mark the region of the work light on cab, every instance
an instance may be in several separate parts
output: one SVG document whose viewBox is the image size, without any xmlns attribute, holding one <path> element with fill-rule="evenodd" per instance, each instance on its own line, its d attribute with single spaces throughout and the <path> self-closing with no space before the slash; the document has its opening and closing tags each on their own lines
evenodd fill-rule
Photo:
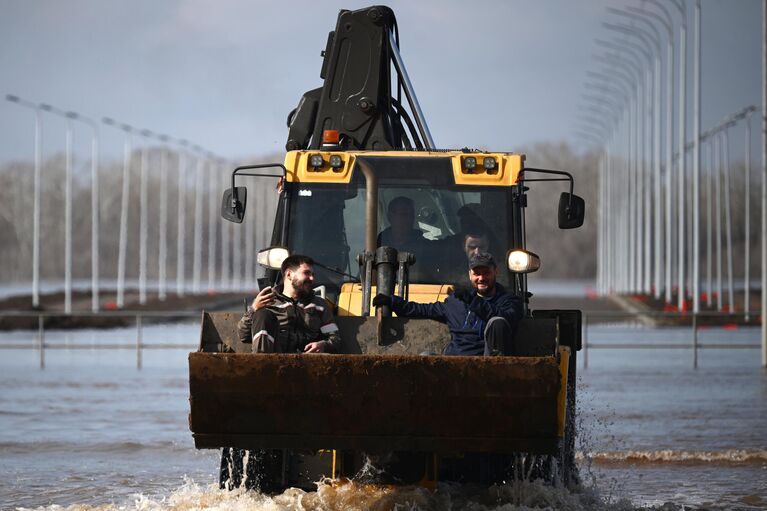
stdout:
<svg viewBox="0 0 767 511">
<path fill-rule="evenodd" d="M 495 173 L 497 169 L 497 162 L 495 158 L 493 157 L 485 157 L 483 161 L 483 165 L 486 171 L 491 174 Z"/>
<path fill-rule="evenodd" d="M 329 159 L 329 163 L 331 168 L 335 171 L 338 171 L 343 165 L 343 161 L 340 155 L 331 155 Z"/>
<path fill-rule="evenodd" d="M 314 154 L 310 156 L 310 165 L 316 170 L 320 169 L 324 164 L 324 160 L 321 154 Z"/>
<path fill-rule="evenodd" d="M 524 250 L 517 249 L 509 251 L 507 258 L 508 267 L 512 272 L 519 273 L 529 273 L 537 271 L 540 267 L 540 258 L 534 253 Z"/>
</svg>

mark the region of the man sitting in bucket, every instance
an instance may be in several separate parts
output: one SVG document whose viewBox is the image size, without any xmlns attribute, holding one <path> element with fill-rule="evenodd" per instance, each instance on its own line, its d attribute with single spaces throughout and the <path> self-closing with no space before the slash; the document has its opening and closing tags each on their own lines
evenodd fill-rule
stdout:
<svg viewBox="0 0 767 511">
<path fill-rule="evenodd" d="M 329 352 L 334 353 L 340 350 L 341 341 L 331 308 L 324 299 L 314 294 L 313 289 L 314 277 L 313 260 L 307 256 L 295 254 L 287 257 L 281 265 L 282 283 L 274 288 L 266 287 L 260 291 L 238 324 L 239 339 L 244 343 L 252 343 L 252 352 L 257 353 L 314 353 Z"/>
<path fill-rule="evenodd" d="M 380 294 L 376 295 L 372 302 L 374 306 L 389 306 L 398 316 L 405 317 L 431 319 L 447 324 L 451 334 L 451 340 L 443 353 L 447 355 L 483 355 L 487 356 L 508 355 L 512 353 L 513 334 L 516 324 L 523 317 L 523 305 L 521 299 L 507 292 L 505 288 L 497 282 L 497 266 L 492 256 L 485 252 L 470 254 L 468 274 L 471 286 L 456 286 L 453 292 L 444 301 L 425 304 L 406 301 L 399 297 Z"/>
</svg>

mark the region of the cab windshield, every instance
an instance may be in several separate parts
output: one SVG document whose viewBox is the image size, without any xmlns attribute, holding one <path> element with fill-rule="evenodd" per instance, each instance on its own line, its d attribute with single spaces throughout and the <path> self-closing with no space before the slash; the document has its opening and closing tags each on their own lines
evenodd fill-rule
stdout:
<svg viewBox="0 0 767 511">
<path fill-rule="evenodd" d="M 505 284 L 509 278 L 504 262 L 507 249 L 511 247 L 511 213 L 510 188 L 493 186 L 484 187 L 455 185 L 449 158 L 368 157 L 368 161 L 378 177 L 378 246 L 386 245 L 415 254 L 416 262 L 410 269 L 410 282 L 440 284 L 463 283 L 468 282 L 468 257 L 471 252 L 481 251 L 490 252 L 498 264 L 500 281 Z M 360 271 L 356 256 L 363 252 L 365 241 L 366 181 L 362 171 L 356 170 L 349 184 L 294 183 L 288 186 L 291 202 L 288 239 L 291 252 L 309 255 L 317 262 L 358 278 Z M 324 284 L 331 296 L 337 293 L 341 284 L 353 279 L 316 266 L 317 284 Z"/>
</svg>

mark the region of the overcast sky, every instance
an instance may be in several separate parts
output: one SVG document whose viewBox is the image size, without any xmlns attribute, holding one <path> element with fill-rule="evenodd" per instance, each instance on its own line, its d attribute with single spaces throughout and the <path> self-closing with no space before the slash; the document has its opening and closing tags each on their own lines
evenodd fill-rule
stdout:
<svg viewBox="0 0 767 511">
<path fill-rule="evenodd" d="M 193 141 L 220 155 L 240 162 L 253 154 L 283 152 L 287 133 L 285 119 L 305 91 L 320 86 L 321 50 L 341 8 L 356 9 L 370 4 L 361 1 L 149 0 L 0 0 L 0 94 L 13 94 L 99 119 L 106 115 L 135 126 Z M 575 134 L 586 70 L 603 67 L 592 58 L 599 50 L 593 40 L 616 38 L 601 23 L 618 20 L 606 12 L 606 5 L 641 5 L 641 0 L 554 0 L 458 1 L 388 1 L 398 17 L 401 51 L 436 144 L 440 147 L 484 147 L 525 152 L 534 142 L 562 140 L 582 145 Z M 711 126 L 728 113 L 761 101 L 761 0 L 703 0 L 703 129 Z M 0 161 L 32 158 L 33 113 L 5 100 L 0 101 Z M 63 122 L 45 117 L 45 155 L 64 148 Z M 121 136 L 106 126 L 102 128 L 106 156 L 117 154 Z M 86 155 L 89 132 L 81 126 L 76 133 L 77 152 Z M 694 1 L 686 1 L 691 35 Z"/>
</svg>

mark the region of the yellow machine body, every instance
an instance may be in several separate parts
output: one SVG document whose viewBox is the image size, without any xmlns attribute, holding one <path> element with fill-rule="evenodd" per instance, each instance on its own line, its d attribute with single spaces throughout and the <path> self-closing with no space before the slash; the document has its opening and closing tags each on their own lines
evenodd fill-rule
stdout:
<svg viewBox="0 0 767 511">
<path fill-rule="evenodd" d="M 525 161 L 525 155 L 512 153 L 483 153 L 404 151 L 397 151 L 395 156 L 409 158 L 451 158 L 455 184 L 483 186 L 510 186 L 517 183 Z M 313 183 L 328 183 L 347 184 L 351 181 L 357 158 L 393 156 L 393 152 L 359 151 L 350 152 L 342 151 L 335 152 L 302 150 L 287 152 L 285 159 L 288 182 Z M 486 158 L 494 158 L 497 167 L 492 170 L 485 169 L 484 162 Z M 470 171 L 466 169 L 465 158 L 476 158 L 476 168 Z M 323 165 L 315 167 L 311 165 L 311 156 L 319 155 L 322 159 Z M 341 165 L 335 169 L 329 165 L 333 155 L 340 159 Z"/>
</svg>

